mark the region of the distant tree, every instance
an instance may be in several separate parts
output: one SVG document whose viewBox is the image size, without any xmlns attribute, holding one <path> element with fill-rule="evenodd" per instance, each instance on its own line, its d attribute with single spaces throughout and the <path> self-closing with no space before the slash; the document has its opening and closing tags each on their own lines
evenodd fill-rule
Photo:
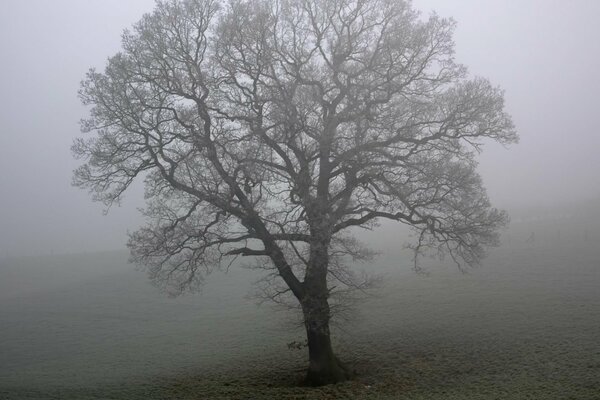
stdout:
<svg viewBox="0 0 600 400">
<path fill-rule="evenodd" d="M 225 4 L 214 0 L 157 1 L 156 9 L 123 34 L 122 51 L 110 59 L 103 74 L 90 69 L 79 93 L 84 104 L 90 106 L 90 117 L 82 122 L 83 132 L 96 132 L 92 138 L 75 140 L 72 151 L 85 162 L 75 171 L 74 184 L 90 190 L 96 199 L 108 205 L 118 201 L 135 179 L 145 179 L 148 225 L 130 236 L 131 259 L 147 268 L 152 279 L 174 294 L 201 284 L 204 274 L 238 256 L 258 256 L 279 278 L 263 288 L 273 300 L 290 292 L 302 308 L 309 353 L 308 382 L 317 385 L 347 380 L 349 373 L 334 354 L 330 339 L 331 297 L 363 284 L 346 266 L 349 257 L 366 258 L 370 253 L 352 236 L 356 228 L 373 228 L 383 218 L 408 225 L 415 230 L 414 257 L 428 250 L 450 255 L 457 263 L 476 264 L 484 254 L 485 247 L 497 244 L 497 229 L 508 221 L 506 214 L 491 207 L 476 168 L 475 154 L 487 138 L 507 145 L 518 140 L 510 118 L 503 109 L 503 92 L 482 78 L 469 79 L 466 68 L 453 60 L 453 22 L 434 15 L 423 20 L 406 0 L 233 0 Z"/>
</svg>

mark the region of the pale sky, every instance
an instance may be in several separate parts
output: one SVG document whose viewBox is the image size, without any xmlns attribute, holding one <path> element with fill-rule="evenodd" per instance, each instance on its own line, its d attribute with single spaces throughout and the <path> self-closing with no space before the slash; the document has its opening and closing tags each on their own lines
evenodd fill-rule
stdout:
<svg viewBox="0 0 600 400">
<path fill-rule="evenodd" d="M 136 210 L 141 204 L 141 186 L 136 187 L 120 208 L 115 207 L 104 217 L 102 204 L 92 203 L 86 192 L 70 186 L 72 170 L 79 164 L 70 154 L 71 141 L 80 134 L 78 121 L 87 114 L 77 97 L 79 82 L 90 67 L 103 68 L 107 58 L 119 50 L 121 32 L 153 8 L 153 0 L 3 0 L 0 15 L 0 152 L 0 256 L 94 251 L 123 248 L 127 230 L 134 230 L 141 220 Z M 600 25 L 596 22 L 600 11 L 600 0 L 413 0 L 413 6 L 427 14 L 433 10 L 445 17 L 453 17 L 458 23 L 455 38 L 458 61 L 468 66 L 471 74 L 485 77 L 505 90 L 506 105 L 516 124 L 522 142 L 507 149 L 492 143 L 481 155 L 480 171 L 493 203 L 502 208 L 537 205 L 546 206 L 580 200 L 600 199 L 600 134 L 596 119 L 600 113 Z"/>
</svg>

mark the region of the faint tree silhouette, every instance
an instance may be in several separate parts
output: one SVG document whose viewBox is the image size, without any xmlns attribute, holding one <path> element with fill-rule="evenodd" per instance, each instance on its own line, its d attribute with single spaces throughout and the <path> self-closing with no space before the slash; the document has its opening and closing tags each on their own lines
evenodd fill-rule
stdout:
<svg viewBox="0 0 600 400">
<path fill-rule="evenodd" d="M 508 221 L 506 214 L 491 207 L 477 172 L 474 155 L 486 138 L 508 145 L 518 140 L 510 118 L 504 111 L 502 91 L 481 78 L 469 79 L 466 68 L 454 61 L 453 22 L 433 15 L 424 21 L 405 0 L 327 0 L 232 1 L 225 5 L 213 0 L 158 1 L 156 9 L 123 35 L 123 50 L 110 59 L 104 72 L 89 71 L 79 93 L 84 104 L 91 106 L 90 117 L 82 122 L 83 131 L 96 133 L 92 138 L 75 140 L 72 151 L 85 162 L 75 172 L 74 184 L 92 191 L 94 198 L 108 205 L 117 202 L 135 179 L 145 179 L 148 225 L 131 235 L 129 245 L 134 261 L 146 267 L 152 280 L 174 294 L 201 284 L 205 273 L 239 256 L 260 258 L 261 265 L 274 273 L 262 288 L 267 297 L 277 300 L 291 293 L 303 311 L 309 354 L 308 382 L 317 385 L 341 381 L 350 375 L 331 349 L 330 332 L 331 298 L 368 285 L 347 267 L 349 258 L 367 260 L 372 254 L 353 237 L 354 228 L 374 228 L 378 220 L 386 219 L 409 225 L 418 233 L 413 247 L 416 267 L 418 255 L 428 250 L 449 255 L 460 265 L 478 263 L 487 246 L 497 244 L 497 229 Z"/>
</svg>

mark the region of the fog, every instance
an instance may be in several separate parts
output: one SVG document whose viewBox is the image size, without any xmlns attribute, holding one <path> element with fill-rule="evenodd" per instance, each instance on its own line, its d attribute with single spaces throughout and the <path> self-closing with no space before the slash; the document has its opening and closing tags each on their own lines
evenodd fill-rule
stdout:
<svg viewBox="0 0 600 400">
<path fill-rule="evenodd" d="M 595 398 L 600 392 L 600 364 L 597 334 L 600 329 L 600 246 L 600 136 L 597 125 L 600 88 L 600 2 L 591 0 L 413 0 L 413 6 L 426 16 L 433 12 L 456 20 L 456 60 L 467 66 L 472 76 L 483 76 L 505 91 L 506 108 L 513 118 L 521 141 L 506 148 L 489 141 L 479 156 L 479 171 L 494 206 L 510 211 L 512 225 L 502 232 L 502 245 L 492 250 L 481 266 L 461 275 L 451 259 L 423 258 L 423 274 L 414 273 L 413 254 L 401 244 L 408 239 L 406 229 L 390 222 L 361 234 L 361 240 L 382 253 L 373 263 L 352 265 L 380 277 L 376 290 L 366 294 L 335 317 L 335 348 L 358 372 L 356 381 L 340 388 L 346 398 L 481 398 L 513 394 L 518 398 Z M 48 398 L 299 398 L 333 398 L 336 390 L 320 392 L 295 387 L 306 367 L 306 354 L 288 345 L 305 341 L 300 314 L 269 307 L 258 307 L 252 295 L 265 271 L 243 268 L 240 262 L 208 275 L 201 294 L 168 298 L 128 262 L 127 233 L 142 225 L 143 182 L 134 183 L 121 203 L 108 210 L 83 190 L 71 186 L 73 170 L 81 163 L 70 152 L 74 138 L 80 137 L 79 120 L 88 116 L 76 93 L 89 67 L 103 70 L 108 58 L 119 51 L 122 32 L 154 8 L 155 0 L 3 0 L 0 17 L 0 399 Z"/>
<path fill-rule="evenodd" d="M 87 114 L 77 97 L 79 82 L 90 67 L 103 68 L 107 58 L 120 50 L 120 32 L 153 8 L 153 1 L 80 0 L 26 1 L 9 0 L 4 2 L 0 20 L 0 86 L 2 93 L 0 112 L 2 151 L 0 162 L 0 256 L 93 251 L 123 247 L 128 229 L 133 229 L 141 223 L 136 208 L 142 205 L 142 185 L 131 191 L 120 208 L 116 206 L 104 217 L 102 204 L 93 204 L 85 192 L 71 187 L 71 172 L 77 165 L 70 152 L 71 141 L 79 134 L 78 121 Z M 600 12 L 600 2 L 582 0 L 569 2 L 540 0 L 518 1 L 470 1 L 416 0 L 413 5 L 426 15 L 434 9 L 442 16 L 454 17 L 458 24 L 455 35 L 457 60 L 468 66 L 472 74 L 486 77 L 505 90 L 506 105 L 516 124 L 521 142 L 506 149 L 494 143 L 486 147 L 480 157 L 480 172 L 495 206 L 509 209 L 540 206 L 569 205 L 600 198 L 600 157 L 596 156 L 600 143 L 596 121 L 600 88 L 600 27 L 595 19 Z"/>
</svg>

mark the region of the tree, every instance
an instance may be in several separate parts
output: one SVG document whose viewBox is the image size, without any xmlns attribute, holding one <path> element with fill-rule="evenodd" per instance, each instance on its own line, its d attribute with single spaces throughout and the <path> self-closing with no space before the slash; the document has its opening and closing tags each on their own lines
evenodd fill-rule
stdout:
<svg viewBox="0 0 600 400">
<path fill-rule="evenodd" d="M 330 337 L 331 295 L 359 285 L 345 265 L 347 258 L 368 255 L 353 235 L 357 228 L 372 228 L 383 218 L 409 225 L 415 230 L 415 266 L 419 253 L 434 251 L 449 255 L 460 265 L 478 263 L 486 247 L 498 243 L 497 229 L 508 221 L 504 212 L 492 208 L 477 174 L 475 156 L 486 137 L 507 145 L 518 140 L 511 120 L 504 110 L 503 93 L 483 78 L 469 78 L 465 67 L 453 61 L 453 22 L 433 15 L 424 20 L 405 0 L 233 0 L 224 5 L 215 0 L 158 1 L 155 9 L 122 36 L 122 51 L 110 59 L 103 74 L 91 69 L 82 83 L 80 98 L 91 109 L 89 118 L 82 122 L 83 132 L 96 132 L 92 138 L 75 140 L 73 152 L 85 161 L 75 172 L 74 182 L 108 205 L 117 202 L 135 179 L 145 179 L 148 225 L 130 236 L 131 259 L 147 268 L 152 279 L 174 294 L 197 286 L 208 271 L 239 256 L 257 256 L 276 273 L 279 282 L 266 288 L 274 300 L 287 291 L 299 302 L 303 315 L 309 353 L 308 382 L 317 385 L 347 380 L 349 373 L 333 352 Z"/>
</svg>

